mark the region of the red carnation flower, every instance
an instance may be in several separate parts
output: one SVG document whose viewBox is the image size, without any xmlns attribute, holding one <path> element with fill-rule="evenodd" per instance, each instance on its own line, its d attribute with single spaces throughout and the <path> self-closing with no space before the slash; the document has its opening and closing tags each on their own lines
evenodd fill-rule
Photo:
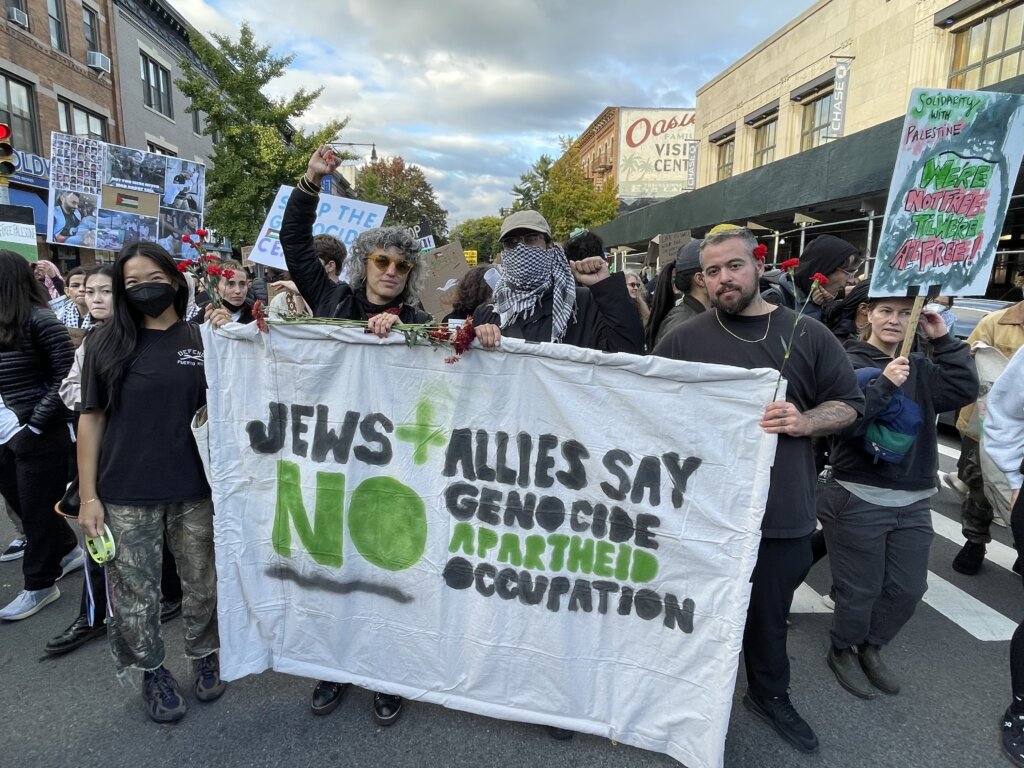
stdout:
<svg viewBox="0 0 1024 768">
<path fill-rule="evenodd" d="M 204 256 L 204 260 L 210 263 L 214 263 L 219 262 L 219 257 L 211 254 Z"/>
<path fill-rule="evenodd" d="M 763 262 L 765 260 L 768 253 L 768 248 L 763 244 L 759 244 L 753 249 L 753 254 L 756 259 Z"/>
<path fill-rule="evenodd" d="M 234 277 L 235 273 L 234 270 L 229 269 L 225 269 L 222 271 L 222 275 L 225 279 L 230 280 Z"/>
<path fill-rule="evenodd" d="M 220 276 L 222 273 L 220 267 L 214 264 L 207 265 L 206 271 L 207 275 L 214 276 Z"/>
<path fill-rule="evenodd" d="M 189 235 L 184 233 L 181 237 L 181 241 L 184 243 L 190 243 L 191 239 Z"/>
<path fill-rule="evenodd" d="M 198 229 L 195 234 L 202 238 L 206 238 L 208 234 L 208 231 L 204 229 Z"/>
<path fill-rule="evenodd" d="M 784 270 L 782 271 L 794 270 L 799 267 L 800 261 L 798 258 L 792 258 L 786 260 L 779 265 L 779 269 Z"/>
<path fill-rule="evenodd" d="M 828 278 L 820 273 L 815 273 L 812 277 L 812 283 L 816 283 L 819 285 L 824 285 L 828 283 Z"/>
<path fill-rule="evenodd" d="M 189 267 L 189 262 L 178 262 L 176 266 L 178 272 L 183 273 L 187 272 Z"/>
</svg>

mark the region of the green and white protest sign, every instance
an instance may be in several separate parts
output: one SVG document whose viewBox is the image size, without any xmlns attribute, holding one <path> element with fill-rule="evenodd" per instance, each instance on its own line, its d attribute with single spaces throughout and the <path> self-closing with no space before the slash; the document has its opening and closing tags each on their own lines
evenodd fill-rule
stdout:
<svg viewBox="0 0 1024 768">
<path fill-rule="evenodd" d="M 204 329 L 223 676 L 230 680 L 267 670 L 349 683 L 497 718 L 562 727 L 669 754 L 692 768 L 721 767 L 750 588 L 776 440 L 757 425 L 779 374 L 503 339 L 501 351 L 468 350 L 455 364 L 444 363 L 448 350 L 407 345 L 398 333 L 385 341 L 352 328 L 272 323 L 267 334 L 248 324 Z M 664 407 L 639 409 L 637 402 L 661 403 Z"/>
<path fill-rule="evenodd" d="M 914 89 L 901 135 L 870 291 L 871 296 L 887 296 L 917 292 L 961 296 L 985 295 L 1002 227 L 1024 150 L 1024 95 L 936 89 Z"/>
<path fill-rule="evenodd" d="M 0 205 L 0 248 L 18 253 L 31 262 L 36 262 L 38 258 L 38 252 L 33 209 L 28 206 Z"/>
</svg>

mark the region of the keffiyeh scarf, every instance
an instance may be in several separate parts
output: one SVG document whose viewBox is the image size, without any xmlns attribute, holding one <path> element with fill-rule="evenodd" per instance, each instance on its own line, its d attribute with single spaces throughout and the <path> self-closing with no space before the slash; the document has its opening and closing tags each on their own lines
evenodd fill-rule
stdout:
<svg viewBox="0 0 1024 768">
<path fill-rule="evenodd" d="M 65 304 L 61 314 L 61 321 L 66 327 L 73 328 L 88 329 L 92 327 L 91 315 L 87 314 L 83 318 L 79 313 L 76 302 L 68 300 Z"/>
<path fill-rule="evenodd" d="M 570 318 L 574 316 L 576 296 L 575 284 L 570 267 L 562 249 L 556 245 L 546 249 L 519 244 L 514 250 L 503 252 L 501 277 L 495 288 L 493 302 L 495 310 L 499 315 L 501 329 L 518 320 L 528 318 L 538 307 L 548 289 L 553 288 L 552 329 L 552 342 L 560 343 L 564 337 Z"/>
</svg>

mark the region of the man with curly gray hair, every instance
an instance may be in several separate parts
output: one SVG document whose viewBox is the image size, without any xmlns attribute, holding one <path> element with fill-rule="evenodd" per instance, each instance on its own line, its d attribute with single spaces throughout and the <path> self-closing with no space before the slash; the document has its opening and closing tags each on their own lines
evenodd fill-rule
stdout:
<svg viewBox="0 0 1024 768">
<path fill-rule="evenodd" d="M 333 283 L 326 275 L 315 253 L 313 232 L 321 180 L 337 167 L 337 160 L 329 146 L 322 146 L 314 152 L 303 175 L 288 200 L 282 223 L 280 240 L 289 272 L 303 298 L 316 316 L 368 321 L 370 331 L 385 338 L 396 323 L 425 323 L 431 317 L 419 307 L 419 297 L 426 275 L 425 265 L 415 242 L 403 227 L 386 227 L 367 230 L 359 235 L 345 264 L 349 282 Z"/>
<path fill-rule="evenodd" d="M 367 230 L 358 236 L 345 263 L 348 282 L 333 283 L 326 274 L 315 252 L 312 228 L 315 221 L 321 180 L 336 168 L 337 160 L 329 146 L 321 146 L 313 154 L 303 175 L 288 200 L 282 223 L 280 240 L 289 272 L 303 298 L 316 316 L 368 321 L 369 330 L 383 339 L 397 323 L 426 323 L 431 317 L 417 306 L 425 278 L 425 266 L 415 242 L 404 227 L 386 227 Z M 315 715 L 327 715 L 337 707 L 347 686 L 337 681 L 319 680 L 312 693 L 311 710 Z M 373 697 L 372 711 L 375 721 L 383 727 L 396 723 L 403 710 L 403 700 L 400 696 L 377 692 Z"/>
</svg>

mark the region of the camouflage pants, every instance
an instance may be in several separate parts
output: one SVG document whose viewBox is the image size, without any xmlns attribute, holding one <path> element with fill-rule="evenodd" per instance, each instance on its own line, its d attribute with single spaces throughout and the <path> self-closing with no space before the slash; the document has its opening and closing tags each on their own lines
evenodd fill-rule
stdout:
<svg viewBox="0 0 1024 768">
<path fill-rule="evenodd" d="M 970 542 L 986 544 L 991 541 L 990 529 L 993 519 L 993 509 L 984 494 L 984 485 L 979 456 L 979 442 L 964 434 L 962 438 L 962 450 L 958 466 L 958 477 L 968 486 L 969 490 L 961 505 L 961 519 L 963 536 Z"/>
<path fill-rule="evenodd" d="M 176 562 L 182 585 L 182 614 L 185 631 L 185 652 L 190 659 L 199 659 L 219 649 L 213 533 L 213 509 L 211 499 L 201 501 L 149 506 L 106 505 L 106 520 L 116 544 L 115 559 L 106 565 L 109 609 L 108 635 L 119 673 L 130 669 L 153 670 L 164 664 L 165 650 L 160 630 L 160 593 L 164 532 Z"/>
</svg>

